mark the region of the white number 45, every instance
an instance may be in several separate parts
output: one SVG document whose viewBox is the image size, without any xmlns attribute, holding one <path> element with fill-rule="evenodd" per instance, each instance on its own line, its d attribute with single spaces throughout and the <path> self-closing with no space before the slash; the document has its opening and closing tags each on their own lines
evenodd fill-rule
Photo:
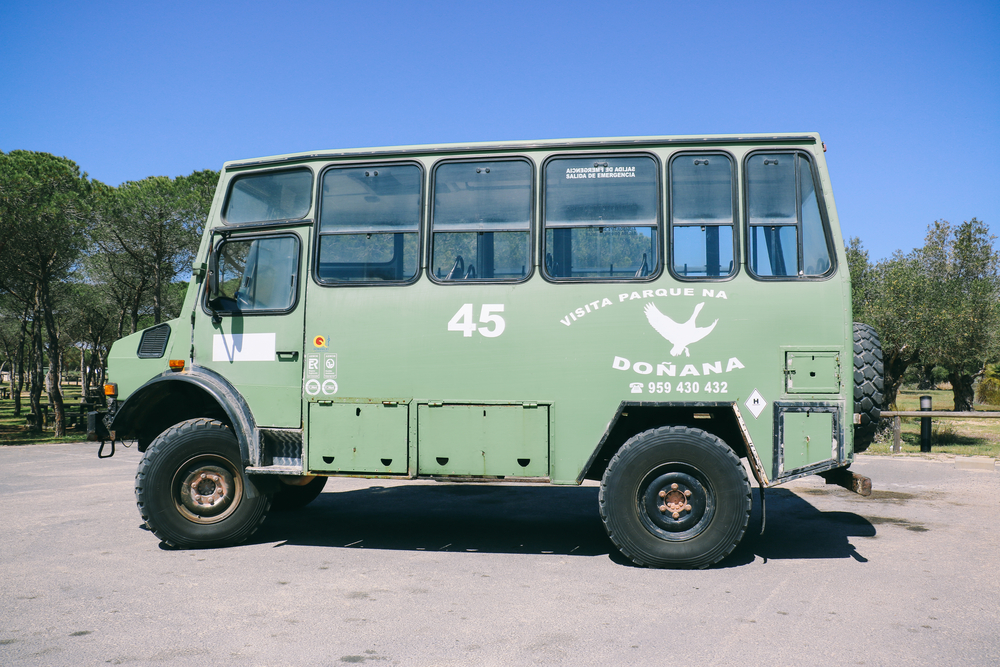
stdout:
<svg viewBox="0 0 1000 667">
<path fill-rule="evenodd" d="M 448 331 L 461 331 L 464 337 L 471 337 L 475 331 L 486 337 L 496 337 L 501 335 L 505 328 L 505 320 L 498 313 L 503 312 L 504 304 L 484 304 L 480 310 L 479 323 L 494 324 L 493 329 L 478 326 L 473 321 L 473 304 L 469 303 L 462 305 L 448 323 Z"/>
</svg>

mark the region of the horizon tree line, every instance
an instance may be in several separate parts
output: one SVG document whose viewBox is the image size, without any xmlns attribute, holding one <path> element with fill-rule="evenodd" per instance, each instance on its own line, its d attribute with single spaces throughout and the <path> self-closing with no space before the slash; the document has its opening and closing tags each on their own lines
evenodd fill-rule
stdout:
<svg viewBox="0 0 1000 667">
<path fill-rule="evenodd" d="M 65 372 L 78 364 L 84 401 L 91 401 L 90 388 L 102 384 L 110 345 L 120 337 L 177 316 L 185 285 L 177 280 L 188 271 L 209 211 L 220 172 L 205 170 L 178 177 L 155 176 L 113 187 L 89 178 L 73 160 L 40 152 L 17 150 L 0 154 L 0 342 L 0 369 L 8 371 L 15 415 L 22 414 L 21 393 L 27 386 L 34 429 L 41 429 L 41 396 L 47 393 L 57 436 L 65 434 L 65 408 L 60 384 Z"/>
</svg>

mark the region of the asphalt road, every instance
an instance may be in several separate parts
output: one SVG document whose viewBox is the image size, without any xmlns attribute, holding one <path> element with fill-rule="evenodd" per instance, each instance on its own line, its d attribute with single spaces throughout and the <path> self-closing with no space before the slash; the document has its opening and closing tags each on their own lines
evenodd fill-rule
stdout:
<svg viewBox="0 0 1000 667">
<path fill-rule="evenodd" d="M 236 548 L 200 551 L 168 551 L 142 526 L 131 489 L 139 454 L 132 448 L 100 462 L 91 444 L 0 447 L 0 665 L 334 665 L 348 663 L 382 665 L 1000 665 L 1000 473 L 958 470 L 952 462 L 861 457 L 854 469 L 874 479 L 875 495 L 867 500 L 811 477 L 767 492 L 767 530 L 761 537 L 757 504 L 744 543 L 719 566 L 703 571 L 648 570 L 627 565 L 614 551 L 597 516 L 597 486 L 581 488 L 332 480 L 315 504 L 292 514 L 272 514 L 250 543 Z"/>
</svg>

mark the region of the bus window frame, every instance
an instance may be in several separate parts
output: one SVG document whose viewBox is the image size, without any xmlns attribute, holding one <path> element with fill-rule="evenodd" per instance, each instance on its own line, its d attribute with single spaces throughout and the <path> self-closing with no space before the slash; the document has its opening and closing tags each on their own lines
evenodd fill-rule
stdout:
<svg viewBox="0 0 1000 667">
<path fill-rule="evenodd" d="M 729 151 L 718 149 L 716 150 L 684 150 L 671 154 L 667 160 L 664 188 L 664 198 L 666 210 L 666 233 L 664 240 L 667 249 L 664 255 L 664 261 L 671 277 L 682 282 L 729 282 L 739 275 L 742 263 L 740 249 L 743 212 L 739 195 L 740 163 L 734 154 Z M 731 171 L 731 183 L 733 219 L 731 226 L 733 235 L 733 268 L 730 274 L 716 276 L 683 276 L 675 272 L 673 264 L 674 233 L 672 188 L 673 162 L 678 158 L 692 156 L 713 156 L 724 156 L 729 160 Z"/>
<path fill-rule="evenodd" d="M 224 317 L 270 315 L 285 315 L 295 311 L 301 298 L 300 292 L 303 284 L 301 267 L 304 243 L 300 234 L 296 231 L 291 229 L 254 231 L 248 230 L 244 233 L 233 233 L 223 228 L 218 228 L 211 233 L 222 237 L 218 243 L 213 243 L 210 258 L 210 263 L 214 271 L 218 265 L 218 257 L 224 245 L 231 242 L 251 240 L 255 241 L 269 238 L 294 237 L 297 243 L 297 249 L 294 297 L 289 307 L 285 309 L 257 309 L 245 311 L 239 310 L 214 310 L 208 305 L 212 281 L 207 279 L 203 281 L 204 286 L 202 290 L 201 305 L 204 314 L 212 316 L 218 315 Z"/>
<path fill-rule="evenodd" d="M 314 283 L 325 288 L 361 287 L 382 286 L 386 287 L 412 285 L 419 281 L 423 272 L 425 228 L 427 224 L 426 199 L 428 190 L 427 177 L 427 170 L 424 163 L 415 159 L 386 160 L 351 162 L 346 163 L 338 162 L 325 165 L 320 171 L 315 183 L 317 201 L 315 218 L 313 222 L 313 234 L 310 264 L 310 273 Z M 395 166 L 416 166 L 420 174 L 420 189 L 418 201 L 419 217 L 416 231 L 417 237 L 417 249 L 416 253 L 417 269 L 412 277 L 404 281 L 398 280 L 366 281 L 326 281 L 319 277 L 319 260 L 322 237 L 337 234 L 321 232 L 323 206 L 322 199 L 323 180 L 328 172 L 335 169 L 349 169 L 389 167 Z"/>
<path fill-rule="evenodd" d="M 744 246 L 743 255 L 747 274 L 754 280 L 762 282 L 819 282 L 831 279 L 837 272 L 839 268 L 836 249 L 832 238 L 832 231 L 825 200 L 825 195 L 819 175 L 819 171 L 816 161 L 811 153 L 798 147 L 753 150 L 745 154 L 741 162 L 741 183 L 743 190 L 740 207 L 744 210 L 743 221 Z M 830 259 L 830 268 L 822 274 L 808 275 L 791 275 L 773 276 L 759 275 L 752 270 L 751 257 L 752 248 L 751 237 L 751 228 L 765 225 L 750 225 L 749 199 L 750 195 L 747 164 L 752 157 L 763 155 L 790 155 L 806 159 L 808 162 L 824 236 Z M 802 220 L 801 203 L 798 199 L 799 182 L 796 174 L 797 221 L 795 226 L 797 233 L 797 261 L 800 261 L 804 248 L 804 241 L 802 231 Z"/>
<path fill-rule="evenodd" d="M 430 281 L 437 285 L 488 285 L 495 284 L 512 285 L 524 283 L 534 276 L 536 225 L 537 220 L 536 209 L 536 196 L 539 190 L 538 171 L 535 161 L 524 155 L 510 155 L 498 156 L 486 155 L 479 158 L 463 158 L 438 160 L 432 164 L 427 192 L 428 206 L 425 258 L 426 273 Z M 514 280 L 501 280 L 497 279 L 483 280 L 443 280 L 433 276 L 434 216 L 436 177 L 438 168 L 443 165 L 462 163 L 497 162 L 503 161 L 520 161 L 529 164 L 530 178 L 528 241 L 528 264 L 526 276 Z"/>
<path fill-rule="evenodd" d="M 555 153 L 547 156 L 542 162 L 538 171 L 539 203 L 538 221 L 539 253 L 538 257 L 539 273 L 546 282 L 557 284 L 631 284 L 653 282 L 661 277 L 663 273 L 665 249 L 664 233 L 665 229 L 664 200 L 663 165 L 658 153 L 647 151 L 616 151 L 610 152 L 586 151 L 577 153 Z M 618 278 L 596 279 L 592 277 L 580 278 L 562 278 L 550 276 L 545 268 L 546 238 L 546 170 L 550 162 L 560 159 L 610 159 L 627 157 L 647 157 L 653 159 L 654 167 L 655 188 L 657 200 L 655 208 L 657 219 L 655 228 L 659 237 L 655 245 L 659 253 L 656 265 L 650 268 L 649 274 L 641 278 Z M 619 226 L 646 226 L 644 225 L 615 225 Z"/>
<path fill-rule="evenodd" d="M 317 173 L 310 164 L 298 164 L 268 169 L 246 169 L 235 172 L 226 185 L 226 195 L 219 213 L 219 217 L 224 225 L 232 227 L 251 225 L 255 226 L 279 224 L 286 222 L 294 222 L 308 220 L 316 205 L 316 193 Z M 235 184 L 240 180 L 252 176 L 257 176 L 282 172 L 303 171 L 309 171 L 311 178 L 309 190 L 310 201 L 304 215 L 292 218 L 281 218 L 269 220 L 230 222 L 226 216 Z"/>
</svg>

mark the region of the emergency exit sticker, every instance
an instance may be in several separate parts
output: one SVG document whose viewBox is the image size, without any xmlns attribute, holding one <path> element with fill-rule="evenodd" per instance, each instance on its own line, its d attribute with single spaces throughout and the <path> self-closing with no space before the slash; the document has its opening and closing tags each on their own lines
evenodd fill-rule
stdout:
<svg viewBox="0 0 1000 667">
<path fill-rule="evenodd" d="M 755 389 L 745 403 L 746 406 L 754 416 L 756 420 L 766 407 L 767 403 L 758 391 Z"/>
</svg>

